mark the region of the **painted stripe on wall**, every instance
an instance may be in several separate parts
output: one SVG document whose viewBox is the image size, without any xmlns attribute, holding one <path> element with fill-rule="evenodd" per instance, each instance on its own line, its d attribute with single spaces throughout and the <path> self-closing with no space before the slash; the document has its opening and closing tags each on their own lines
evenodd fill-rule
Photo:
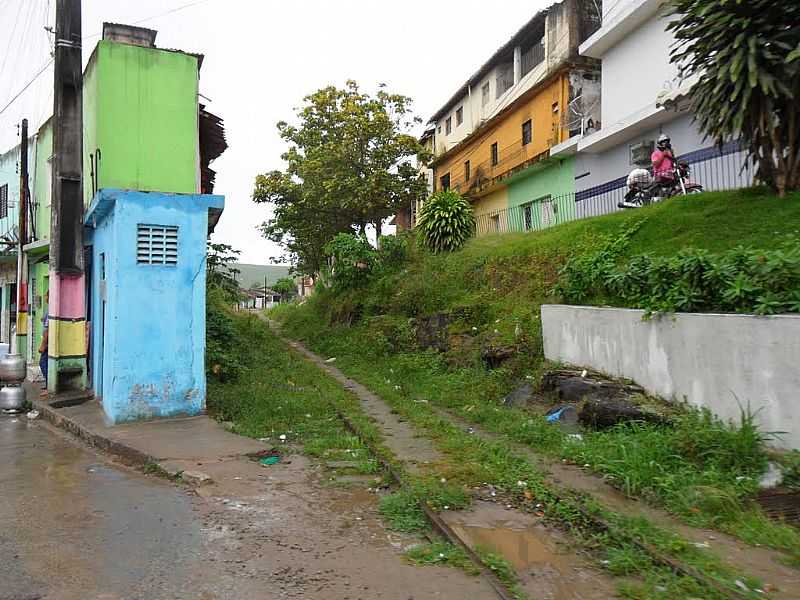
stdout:
<svg viewBox="0 0 800 600">
<path fill-rule="evenodd" d="M 86 334 L 85 321 L 69 321 L 53 320 L 50 324 L 50 356 L 57 358 L 64 356 L 74 357 L 85 356 L 86 352 Z"/>
<path fill-rule="evenodd" d="M 19 332 L 27 332 L 28 324 L 28 316 L 27 312 L 17 312 L 16 331 Z M 25 337 L 27 333 L 18 333 L 16 337 Z"/>
<path fill-rule="evenodd" d="M 57 274 L 50 270 L 49 281 L 50 294 L 49 303 L 49 315 L 56 318 L 86 319 L 85 295 L 85 278 L 83 274 L 77 276 L 73 275 Z"/>
</svg>

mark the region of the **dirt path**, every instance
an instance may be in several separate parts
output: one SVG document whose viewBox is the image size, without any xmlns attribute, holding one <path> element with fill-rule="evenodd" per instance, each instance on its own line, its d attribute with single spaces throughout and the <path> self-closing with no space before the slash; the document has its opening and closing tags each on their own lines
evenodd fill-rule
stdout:
<svg viewBox="0 0 800 600">
<path fill-rule="evenodd" d="M 559 531 L 546 524 L 543 519 L 504 508 L 490 502 L 477 502 L 467 511 L 444 512 L 439 515 L 450 525 L 471 548 L 487 547 L 499 553 L 516 567 L 521 587 L 530 597 L 539 600 L 602 600 L 616 596 L 616 582 L 613 577 L 595 568 L 589 559 L 574 552 L 573 544 Z M 371 416 L 385 438 L 384 443 L 404 465 L 412 472 L 441 458 L 441 454 L 429 440 L 407 422 L 400 419 L 385 401 L 345 375 L 329 361 L 311 352 L 298 342 L 281 337 L 285 342 L 356 395 L 366 413 Z M 275 331 L 276 324 L 259 315 L 262 319 L 270 323 Z"/>
<path fill-rule="evenodd" d="M 441 460 L 442 456 L 429 439 L 421 436 L 410 424 L 399 418 L 383 400 L 361 384 L 349 378 L 333 365 L 307 349 L 302 344 L 282 337 L 282 340 L 337 381 L 345 388 L 357 396 L 364 411 L 379 427 L 384 438 L 384 443 L 394 455 L 403 461 L 406 469 L 413 474 L 421 473 L 432 463 Z"/>
</svg>

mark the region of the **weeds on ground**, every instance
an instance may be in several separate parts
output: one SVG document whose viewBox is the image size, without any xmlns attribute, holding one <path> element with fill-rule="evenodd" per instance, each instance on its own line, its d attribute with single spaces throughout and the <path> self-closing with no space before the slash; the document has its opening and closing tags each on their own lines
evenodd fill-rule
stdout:
<svg viewBox="0 0 800 600">
<path fill-rule="evenodd" d="M 515 600 L 527 600 L 529 597 L 522 589 L 519 584 L 519 580 L 512 564 L 501 555 L 490 548 L 479 546 L 475 548 L 475 552 L 487 568 L 493 572 L 498 578 L 511 592 Z"/>
<path fill-rule="evenodd" d="M 380 499 L 379 510 L 391 529 L 401 532 L 412 533 L 427 531 L 429 528 L 429 524 L 421 507 L 418 498 L 411 492 L 400 490 L 384 496 Z"/>
<path fill-rule="evenodd" d="M 479 575 L 480 571 L 477 567 L 467 555 L 463 549 L 448 542 L 440 542 L 421 544 L 413 547 L 406 552 L 405 555 L 408 561 L 414 564 L 421 565 L 433 565 L 450 566 L 460 569 L 473 576 Z"/>
</svg>

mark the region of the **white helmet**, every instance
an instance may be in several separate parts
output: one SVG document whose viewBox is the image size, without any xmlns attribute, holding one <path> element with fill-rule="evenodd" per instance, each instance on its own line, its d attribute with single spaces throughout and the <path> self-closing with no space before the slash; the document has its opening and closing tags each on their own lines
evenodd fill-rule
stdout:
<svg viewBox="0 0 800 600">
<path fill-rule="evenodd" d="M 630 172 L 627 178 L 627 187 L 632 188 L 636 186 L 647 186 L 652 183 L 651 176 L 648 170 L 641 168 L 637 168 Z"/>
</svg>

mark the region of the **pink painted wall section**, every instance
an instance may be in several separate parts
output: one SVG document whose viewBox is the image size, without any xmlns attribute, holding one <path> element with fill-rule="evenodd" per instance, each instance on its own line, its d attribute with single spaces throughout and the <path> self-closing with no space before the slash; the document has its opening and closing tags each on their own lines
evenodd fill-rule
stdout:
<svg viewBox="0 0 800 600">
<path fill-rule="evenodd" d="M 86 319 L 85 291 L 85 278 L 83 274 L 77 276 L 61 274 L 50 271 L 49 280 L 49 316 L 65 319 Z M 58 281 L 58 285 L 53 284 Z"/>
</svg>

